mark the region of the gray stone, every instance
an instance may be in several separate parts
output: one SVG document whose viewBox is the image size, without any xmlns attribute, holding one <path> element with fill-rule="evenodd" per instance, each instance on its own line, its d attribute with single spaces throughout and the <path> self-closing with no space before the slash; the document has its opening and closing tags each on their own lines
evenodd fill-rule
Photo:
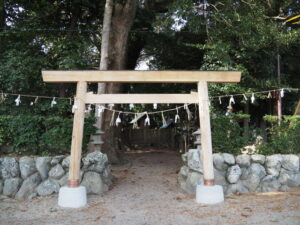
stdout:
<svg viewBox="0 0 300 225">
<path fill-rule="evenodd" d="M 261 179 L 260 178 L 258 175 L 250 174 L 249 175 L 246 180 L 241 180 L 241 181 L 245 188 L 246 187 L 249 191 L 250 192 L 256 192 L 257 188 L 258 189 L 260 182 Z"/>
<path fill-rule="evenodd" d="M 0 196 L 3 190 L 3 182 L 4 181 L 0 180 Z"/>
<path fill-rule="evenodd" d="M 266 165 L 266 170 L 268 174 L 277 177 L 279 175 L 281 166 L 282 158 L 283 160 L 282 155 L 278 154 L 274 155 L 268 156 L 266 158 L 265 167 Z"/>
<path fill-rule="evenodd" d="M 42 179 L 44 180 L 48 178 L 48 173 L 50 169 L 50 167 L 51 157 L 40 157 L 36 158 L 36 167 Z"/>
<path fill-rule="evenodd" d="M 59 185 L 62 186 L 66 186 L 68 183 L 68 178 L 69 176 L 67 172 L 62 178 L 58 180 Z"/>
<path fill-rule="evenodd" d="M 216 169 L 214 169 L 214 178 L 215 184 L 219 185 L 223 185 L 221 186 L 226 187 L 228 184 L 226 178 L 226 171 L 220 171 Z"/>
<path fill-rule="evenodd" d="M 241 168 L 242 173 L 240 178 L 241 180 L 245 180 L 248 179 L 248 178 L 250 174 L 250 172 L 248 168 Z"/>
<path fill-rule="evenodd" d="M 65 158 L 64 158 L 62 162 L 62 167 L 65 168 L 69 168 L 70 162 L 70 156 L 69 156 Z"/>
<path fill-rule="evenodd" d="M 35 173 L 24 180 L 21 186 L 21 187 L 17 193 L 15 197 L 15 198 L 21 200 L 19 199 L 24 199 L 28 198 L 31 194 L 35 192 L 35 188 L 41 183 L 42 179 L 39 173 Z"/>
<path fill-rule="evenodd" d="M 186 163 L 187 165 L 187 154 L 189 153 L 185 153 L 181 155 L 181 158 L 185 165 Z"/>
<path fill-rule="evenodd" d="M 203 166 L 201 161 L 200 152 L 199 153 L 198 149 L 189 149 L 189 151 L 187 155 L 187 164 L 190 169 L 198 172 L 203 173 Z"/>
<path fill-rule="evenodd" d="M 233 155 L 232 154 L 224 153 L 222 155 L 225 163 L 227 163 L 229 165 L 234 165 L 235 163 L 235 159 Z"/>
<path fill-rule="evenodd" d="M 8 178 L 10 179 L 6 179 L 4 183 L 3 191 L 3 195 L 11 197 L 14 197 L 15 195 L 18 191 L 22 181 L 21 178 Z"/>
<path fill-rule="evenodd" d="M 299 157 L 295 155 L 291 155 L 292 154 L 288 155 L 282 155 L 282 161 L 281 163 L 283 168 L 287 170 L 292 171 L 298 172 L 299 170 Z"/>
<path fill-rule="evenodd" d="M 38 196 L 39 195 L 35 192 L 31 193 L 30 195 L 28 195 L 27 199 L 30 200 Z"/>
<path fill-rule="evenodd" d="M 34 158 L 29 157 L 25 156 L 26 157 L 21 157 L 19 161 L 21 176 L 24 179 L 36 172 L 37 172 L 36 165 L 35 167 L 35 162 Z"/>
<path fill-rule="evenodd" d="M 95 152 L 94 152 L 87 154 L 87 156 L 82 159 L 83 163 L 83 169 L 87 171 L 92 171 L 100 173 L 102 173 L 107 166 L 108 164 L 108 160 L 107 155 L 102 153 L 98 151 L 97 151 Z"/>
<path fill-rule="evenodd" d="M 293 188 L 291 188 L 286 185 L 282 185 L 279 189 L 279 191 L 288 191 L 292 189 Z"/>
<path fill-rule="evenodd" d="M 265 162 L 266 158 L 264 155 L 258 154 L 254 154 L 256 155 L 251 155 L 251 158 L 252 162 L 262 164 L 262 166 Z"/>
<path fill-rule="evenodd" d="M 64 156 L 62 155 L 58 156 L 56 156 L 52 158 L 51 163 L 50 161 L 51 166 L 54 166 L 60 163 L 61 163 L 64 158 Z"/>
<path fill-rule="evenodd" d="M 241 167 L 249 167 L 250 165 L 250 161 L 251 163 L 250 159 L 251 159 L 249 155 L 245 154 L 241 154 L 243 155 L 238 155 L 236 158 L 236 163 Z"/>
<path fill-rule="evenodd" d="M 58 182 L 54 180 L 50 179 L 48 179 L 44 181 L 36 188 L 36 190 L 38 194 L 38 195 L 43 196 L 51 195 L 52 193 L 56 193 L 58 192 L 60 187 Z"/>
<path fill-rule="evenodd" d="M 281 168 L 280 173 L 278 179 L 279 182 L 284 185 L 285 184 L 287 184 L 287 180 L 293 177 L 295 173 L 295 172 L 287 170 L 283 168 Z"/>
<path fill-rule="evenodd" d="M 16 177 L 18 177 L 20 173 L 19 168 L 19 164 L 16 158 L 10 157 L 6 157 L 2 159 L 2 177 L 5 179 Z"/>
<path fill-rule="evenodd" d="M 108 191 L 108 187 L 102 180 L 100 174 L 97 174 L 99 173 L 89 171 L 85 173 L 82 181 L 81 185 L 86 187 L 87 191 L 87 193 L 92 194 L 101 194 L 107 191 Z"/>
<path fill-rule="evenodd" d="M 288 186 L 293 188 L 298 187 L 300 186 L 300 173 L 296 173 L 298 174 L 295 174 L 289 178 L 288 178 L 286 183 L 287 185 Z"/>
<path fill-rule="evenodd" d="M 242 173 L 242 172 L 239 166 L 238 165 L 234 165 L 234 166 L 229 167 L 227 171 L 227 177 L 226 175 L 227 180 L 230 184 L 234 184 L 237 183 Z"/>
<path fill-rule="evenodd" d="M 109 186 L 112 184 L 112 177 L 113 179 L 111 172 L 111 167 L 109 164 L 104 170 L 101 177 L 103 181 L 103 182 Z"/>
<path fill-rule="evenodd" d="M 199 185 L 203 184 L 203 175 L 201 173 L 197 172 L 190 172 L 187 177 L 186 182 L 186 189 L 185 189 L 188 193 L 193 194 L 197 193 L 196 192 L 196 186 Z"/>
<path fill-rule="evenodd" d="M 260 164 L 258 163 L 254 163 L 248 168 L 249 170 L 249 174 L 258 176 L 261 179 L 267 175 L 266 172 L 265 168 Z"/>
<path fill-rule="evenodd" d="M 229 184 L 225 192 L 226 195 L 236 194 L 240 194 L 249 193 L 248 189 L 245 187 L 241 181 L 236 182 L 238 183 L 233 184 Z"/>
<path fill-rule="evenodd" d="M 269 175 L 267 176 L 266 177 L 262 179 L 260 186 L 261 188 L 261 192 L 269 192 L 278 191 L 280 187 L 281 186 L 279 182 L 276 178 L 275 176 Z"/>
<path fill-rule="evenodd" d="M 180 174 L 185 177 L 187 177 L 189 172 L 189 168 L 186 166 L 182 166 L 180 169 L 179 175 Z"/>
<path fill-rule="evenodd" d="M 216 153 L 214 154 L 213 155 L 213 161 L 215 168 L 222 171 L 226 171 L 228 167 L 228 166 L 225 162 L 222 154 L 220 153 Z"/>
<path fill-rule="evenodd" d="M 49 172 L 49 177 L 55 179 L 60 179 L 65 173 L 65 172 L 61 165 L 59 164 L 58 164 L 52 168 Z"/>
</svg>

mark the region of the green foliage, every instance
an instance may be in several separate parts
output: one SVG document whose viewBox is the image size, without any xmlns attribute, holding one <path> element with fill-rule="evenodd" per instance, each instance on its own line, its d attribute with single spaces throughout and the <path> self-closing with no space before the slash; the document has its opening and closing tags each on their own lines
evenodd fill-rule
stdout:
<svg viewBox="0 0 300 225">
<path fill-rule="evenodd" d="M 240 149 L 244 146 L 245 146 L 247 140 L 242 136 L 242 129 L 236 121 L 235 119 L 238 118 L 233 114 L 228 116 L 220 115 L 214 116 L 212 119 L 212 140 L 213 148 L 214 152 L 218 152 L 231 153 L 236 155 L 240 153 Z"/>
<path fill-rule="evenodd" d="M 263 143 L 259 148 L 260 153 L 268 155 L 269 154 L 281 153 L 282 154 L 299 154 L 300 152 L 300 116 L 287 116 L 279 123 L 281 124 L 276 123 L 269 129 L 270 137 L 268 142 L 267 143 Z M 274 122 L 274 118 L 272 118 L 271 121 Z"/>
<path fill-rule="evenodd" d="M 14 116 L 0 115 L 0 146 L 13 146 L 14 151 L 10 153 L 46 155 L 61 154 L 65 154 L 70 152 L 73 119 L 56 116 L 48 117 L 33 115 L 22 115 Z M 90 135 L 94 134 L 97 129 L 93 126 L 95 122 L 95 117 L 89 117 L 85 119 L 83 143 L 83 151 L 86 150 Z"/>
</svg>

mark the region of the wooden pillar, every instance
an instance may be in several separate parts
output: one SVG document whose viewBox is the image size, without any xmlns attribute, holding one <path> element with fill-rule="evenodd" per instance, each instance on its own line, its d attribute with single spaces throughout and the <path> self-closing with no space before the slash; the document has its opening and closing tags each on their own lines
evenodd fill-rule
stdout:
<svg viewBox="0 0 300 225">
<path fill-rule="evenodd" d="M 211 186 L 215 185 L 214 184 L 214 179 L 213 158 L 212 151 L 211 130 L 210 120 L 209 103 L 208 93 L 207 82 L 205 81 L 199 81 L 198 84 L 199 109 L 200 126 L 201 134 L 202 158 L 204 174 L 204 185 Z"/>
<path fill-rule="evenodd" d="M 85 101 L 85 97 L 87 90 L 87 82 L 78 81 L 77 84 L 76 96 L 75 103 L 77 107 L 75 111 L 73 125 L 72 139 L 71 150 L 70 166 L 69 171 L 69 175 L 68 186 L 71 187 L 78 187 L 80 182 L 80 164 L 81 160 L 82 144 L 83 135 L 84 123 Z"/>
</svg>

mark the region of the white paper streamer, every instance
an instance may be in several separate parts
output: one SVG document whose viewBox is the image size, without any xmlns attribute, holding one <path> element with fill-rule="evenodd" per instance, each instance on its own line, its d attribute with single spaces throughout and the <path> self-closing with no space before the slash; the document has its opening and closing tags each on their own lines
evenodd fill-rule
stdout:
<svg viewBox="0 0 300 225">
<path fill-rule="evenodd" d="M 146 112 L 146 118 L 144 122 L 145 127 L 146 125 L 150 126 L 150 119 L 148 114 Z"/>
<path fill-rule="evenodd" d="M 54 96 L 51 102 L 51 107 L 52 107 L 58 103 L 56 102 L 55 98 Z"/>
<path fill-rule="evenodd" d="M 162 121 L 164 127 L 165 126 L 167 125 L 163 112 L 161 113 L 162 117 Z"/>
<path fill-rule="evenodd" d="M 268 99 L 272 98 L 272 96 L 271 92 L 269 92 L 267 98 L 270 98 Z"/>
<path fill-rule="evenodd" d="M 284 97 L 284 89 L 281 89 L 280 93 L 281 97 Z"/>
<path fill-rule="evenodd" d="M 129 107 L 131 111 L 134 107 L 134 104 L 131 103 L 129 106 Z"/>
<path fill-rule="evenodd" d="M 251 103 L 253 104 L 255 101 L 255 97 L 253 92 L 251 98 Z"/>
<path fill-rule="evenodd" d="M 243 94 L 244 100 L 247 101 L 248 99 L 245 94 Z"/>
<path fill-rule="evenodd" d="M 155 102 L 153 105 L 153 109 L 157 109 L 157 104 Z"/>
<path fill-rule="evenodd" d="M 72 113 L 74 114 L 77 109 L 78 109 L 77 104 L 76 106 L 75 101 L 72 107 Z"/>
<path fill-rule="evenodd" d="M 222 104 L 222 101 L 220 96 L 219 99 L 219 104 Z"/>
<path fill-rule="evenodd" d="M 100 117 L 101 113 L 103 113 L 105 109 L 103 105 L 98 105 L 97 108 L 97 117 Z"/>
<path fill-rule="evenodd" d="M 189 109 L 188 104 L 184 104 L 184 107 L 187 113 L 188 118 L 189 122 L 192 118 L 192 114 Z"/>
<path fill-rule="evenodd" d="M 114 104 L 109 104 L 108 106 L 110 110 L 112 110 L 114 106 Z"/>
<path fill-rule="evenodd" d="M 118 116 L 115 123 L 117 127 L 121 122 L 120 113 L 122 112 L 119 112 Z"/>
<path fill-rule="evenodd" d="M 178 112 L 178 108 L 176 107 L 177 114 L 175 116 L 175 123 L 178 123 L 180 119 Z"/>
<path fill-rule="evenodd" d="M 235 101 L 232 95 L 231 96 L 229 101 L 229 105 L 234 104 L 235 104 Z"/>
<path fill-rule="evenodd" d="M 30 103 L 30 106 L 33 106 L 34 104 L 34 102 L 32 100 Z"/>
<path fill-rule="evenodd" d="M 89 104 L 87 110 L 88 114 L 89 112 L 89 115 L 92 110 L 91 104 Z"/>
<path fill-rule="evenodd" d="M 19 106 L 21 102 L 20 95 L 18 95 L 18 96 L 15 100 L 16 106 Z"/>
</svg>

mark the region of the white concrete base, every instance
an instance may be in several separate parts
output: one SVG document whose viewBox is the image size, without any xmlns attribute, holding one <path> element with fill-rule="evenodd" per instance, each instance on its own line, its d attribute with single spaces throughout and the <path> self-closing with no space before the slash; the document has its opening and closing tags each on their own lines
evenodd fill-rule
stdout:
<svg viewBox="0 0 300 225">
<path fill-rule="evenodd" d="M 196 201 L 197 203 L 206 204 L 215 204 L 219 203 L 224 202 L 224 195 L 222 186 L 218 185 L 210 186 L 201 185 L 197 185 L 196 192 Z"/>
<path fill-rule="evenodd" d="M 65 186 L 60 188 L 58 198 L 58 205 L 62 207 L 73 208 L 77 208 L 84 207 L 87 203 L 87 197 L 86 188 L 83 186 L 72 188 Z"/>
</svg>

